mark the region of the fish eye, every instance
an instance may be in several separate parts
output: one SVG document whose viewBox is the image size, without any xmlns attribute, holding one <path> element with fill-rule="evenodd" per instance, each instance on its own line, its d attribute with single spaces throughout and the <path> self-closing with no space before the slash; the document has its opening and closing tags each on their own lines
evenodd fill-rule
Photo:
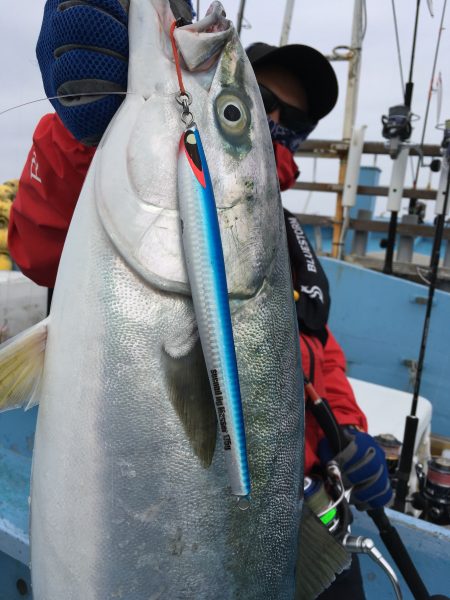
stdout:
<svg viewBox="0 0 450 600">
<path fill-rule="evenodd" d="M 240 111 L 239 107 L 234 104 L 228 103 L 230 104 L 227 104 L 223 112 L 224 118 L 228 121 L 234 122 L 239 121 L 242 115 L 241 111 Z"/>
<path fill-rule="evenodd" d="M 234 94 L 226 93 L 218 97 L 216 101 L 216 108 L 218 120 L 223 133 L 227 136 L 235 140 L 247 132 L 249 121 L 249 111 L 241 98 Z"/>
</svg>

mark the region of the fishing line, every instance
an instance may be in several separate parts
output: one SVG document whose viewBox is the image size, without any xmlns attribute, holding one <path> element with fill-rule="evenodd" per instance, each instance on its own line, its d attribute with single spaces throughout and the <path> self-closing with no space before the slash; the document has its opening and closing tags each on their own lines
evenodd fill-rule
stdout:
<svg viewBox="0 0 450 600">
<path fill-rule="evenodd" d="M 393 15 L 396 41 L 398 61 L 399 63 L 400 75 L 402 91 L 402 95 L 404 96 L 405 90 L 402 61 L 401 57 L 401 53 L 399 36 L 397 18 L 395 4 L 395 0 L 391 0 Z"/>
<path fill-rule="evenodd" d="M 180 91 L 182 95 L 186 95 L 186 91 L 184 87 L 181 70 L 179 58 L 178 51 L 176 44 L 174 35 L 174 31 L 177 26 L 177 21 L 174 21 L 171 26 L 170 31 L 170 37 L 174 58 L 176 70 Z"/>
<path fill-rule="evenodd" d="M 74 94 L 58 95 L 51 97 L 47 97 L 47 96 L 22 103 L 5 109 L 0 112 L 0 116 L 17 109 L 30 105 L 48 100 L 52 100 L 64 98 L 70 98 L 88 96 L 97 96 L 101 98 L 112 95 L 136 95 L 136 92 L 127 92 L 107 92 L 103 93 L 95 92 L 87 92 Z"/>
<path fill-rule="evenodd" d="M 447 0 L 444 0 L 438 36 L 433 63 L 432 72 L 431 76 L 427 102 L 421 139 L 420 144 L 420 148 L 423 148 L 426 131 L 427 124 L 433 89 L 433 83 L 435 76 L 437 61 L 441 39 L 443 30 L 444 30 L 443 24 L 446 10 Z M 418 178 L 422 160 L 419 156 L 413 182 L 413 188 L 416 188 Z"/>
</svg>

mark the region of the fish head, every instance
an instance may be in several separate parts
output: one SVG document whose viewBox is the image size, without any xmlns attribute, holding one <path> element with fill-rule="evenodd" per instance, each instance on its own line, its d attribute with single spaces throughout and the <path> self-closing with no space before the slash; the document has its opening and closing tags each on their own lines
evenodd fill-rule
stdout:
<svg viewBox="0 0 450 600">
<path fill-rule="evenodd" d="M 151 284 L 165 290 L 189 294 L 189 284 L 183 253 L 178 205 L 177 172 L 179 139 L 186 128 L 181 118 L 182 107 L 177 101 L 180 89 L 170 32 L 174 19 L 169 0 L 132 0 L 130 10 L 130 58 L 128 94 L 101 143 L 96 182 L 96 197 L 100 216 L 106 231 L 124 259 Z M 220 3 L 214 1 L 202 20 L 175 29 L 173 34 L 183 83 L 191 102 L 188 108 L 200 131 L 212 181 L 218 214 L 230 296 L 237 298 L 251 297 L 260 289 L 273 263 L 283 224 L 278 182 L 271 139 L 255 75 L 237 34 Z"/>
</svg>

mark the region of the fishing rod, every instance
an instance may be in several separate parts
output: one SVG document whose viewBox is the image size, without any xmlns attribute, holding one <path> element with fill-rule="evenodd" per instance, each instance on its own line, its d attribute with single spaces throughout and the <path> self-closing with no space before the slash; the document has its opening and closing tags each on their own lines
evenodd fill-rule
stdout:
<svg viewBox="0 0 450 600">
<path fill-rule="evenodd" d="M 404 92 L 404 104 L 389 108 L 389 115 L 382 118 L 383 126 L 383 135 L 388 141 L 391 156 L 395 161 L 393 169 L 389 193 L 388 208 L 391 212 L 383 273 L 392 275 L 393 269 L 393 258 L 398 220 L 398 213 L 400 209 L 403 192 L 403 183 L 406 171 L 409 150 L 405 143 L 409 138 L 412 132 L 411 121 L 411 104 L 414 85 L 413 80 L 413 75 L 420 5 L 420 0 L 417 1 L 409 75 Z"/>
<path fill-rule="evenodd" d="M 374 522 L 385 545 L 407 584 L 415 600 L 450 600 L 446 595 L 430 595 L 395 527 L 391 523 L 383 508 L 367 509 L 368 514 Z M 349 445 L 351 441 L 337 420 L 328 402 L 319 396 L 309 380 L 305 377 L 305 389 L 309 407 L 315 418 L 322 429 L 334 453 L 338 454 Z M 350 551 L 365 552 L 375 558 L 371 553 L 369 540 L 364 544 L 361 539 L 351 537 L 346 540 L 349 542 L 347 546 Z M 402 597 L 398 590 L 398 585 L 395 584 L 396 576 L 389 571 L 382 562 L 377 560 L 378 564 L 384 568 L 394 586 L 398 598 Z M 343 541 L 345 546 L 346 537 Z M 365 544 L 367 549 L 363 548 Z"/>
<path fill-rule="evenodd" d="M 243 22 L 246 0 L 240 0 L 240 4 L 237 17 L 236 25 L 236 29 L 239 36 L 240 36 L 242 27 L 242 22 Z"/>
<path fill-rule="evenodd" d="M 428 96 L 424 118 L 423 126 L 420 144 L 420 148 L 423 148 L 427 125 L 431 101 L 432 94 L 437 62 L 441 40 L 444 29 L 444 20 L 447 4 L 447 0 L 445 0 L 443 5 L 438 35 L 433 62 L 429 88 Z M 422 162 L 422 157 L 420 156 L 417 162 L 417 164 L 413 184 L 413 189 L 416 189 L 420 169 Z M 409 212 L 411 213 L 415 204 L 415 200 L 411 199 L 410 202 L 410 208 Z M 431 170 L 434 171 L 434 161 L 432 161 L 430 165 Z"/>
<path fill-rule="evenodd" d="M 409 486 L 408 484 L 413 460 L 414 449 L 418 423 L 418 419 L 416 415 L 429 330 L 431 313 L 437 280 L 441 246 L 442 242 L 446 216 L 449 211 L 449 194 L 450 172 L 449 166 L 450 160 L 450 120 L 446 120 L 442 147 L 443 158 L 435 211 L 437 215 L 431 262 L 431 269 L 427 303 L 413 394 L 411 412 L 406 419 L 403 444 L 397 476 L 398 480 L 394 505 L 394 509 L 404 513 Z"/>
</svg>

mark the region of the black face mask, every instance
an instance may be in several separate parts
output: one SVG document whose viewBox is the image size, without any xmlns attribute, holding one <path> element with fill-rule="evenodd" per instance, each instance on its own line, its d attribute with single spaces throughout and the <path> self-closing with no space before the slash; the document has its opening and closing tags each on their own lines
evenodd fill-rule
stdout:
<svg viewBox="0 0 450 600">
<path fill-rule="evenodd" d="M 297 108 L 286 103 L 280 99 L 270 89 L 259 83 L 259 87 L 263 101 L 265 109 L 268 114 L 277 109 L 280 109 L 280 124 L 286 128 L 300 135 L 305 139 L 316 127 L 317 123 L 311 119 L 306 111 Z"/>
<path fill-rule="evenodd" d="M 285 127 L 274 121 L 268 116 L 267 116 L 271 137 L 273 142 L 277 142 L 283 145 L 290 150 L 290 152 L 294 154 L 298 149 L 301 144 L 307 137 L 308 133 L 298 133 L 290 129 Z"/>
</svg>

